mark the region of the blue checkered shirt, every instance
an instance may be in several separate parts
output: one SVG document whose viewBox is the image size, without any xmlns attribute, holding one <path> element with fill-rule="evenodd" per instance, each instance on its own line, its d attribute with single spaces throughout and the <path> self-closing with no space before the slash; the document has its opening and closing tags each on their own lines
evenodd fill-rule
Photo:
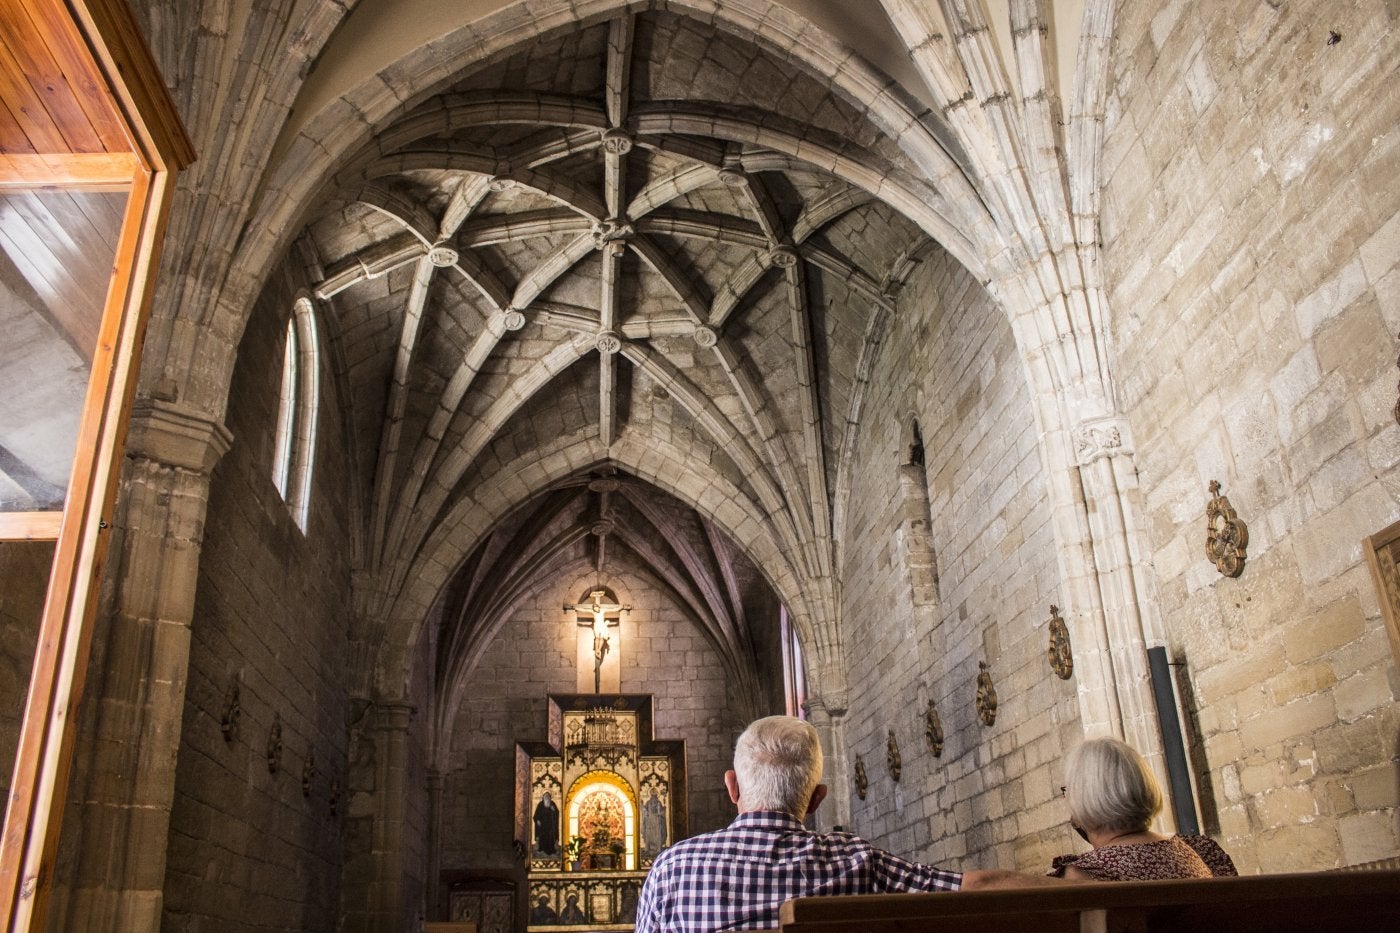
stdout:
<svg viewBox="0 0 1400 933">
<path fill-rule="evenodd" d="M 712 931 L 777 929 L 779 906 L 786 900 L 800 896 L 959 890 L 963 875 L 903 860 L 847 832 L 812 833 L 791 815 L 779 812 L 757 811 L 740 814 L 727 828 L 676 843 L 658 856 L 643 887 L 637 912 L 636 933 L 708 933 Z"/>
</svg>

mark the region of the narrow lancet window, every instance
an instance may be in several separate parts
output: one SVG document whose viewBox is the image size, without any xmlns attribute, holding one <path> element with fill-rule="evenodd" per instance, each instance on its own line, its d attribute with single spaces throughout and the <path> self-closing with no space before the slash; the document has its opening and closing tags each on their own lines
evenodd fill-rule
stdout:
<svg viewBox="0 0 1400 933">
<path fill-rule="evenodd" d="M 273 481 L 298 526 L 304 533 L 307 529 L 315 452 L 319 398 L 319 352 L 315 318 L 310 300 L 303 298 L 297 301 L 287 326 L 273 463 Z"/>
</svg>

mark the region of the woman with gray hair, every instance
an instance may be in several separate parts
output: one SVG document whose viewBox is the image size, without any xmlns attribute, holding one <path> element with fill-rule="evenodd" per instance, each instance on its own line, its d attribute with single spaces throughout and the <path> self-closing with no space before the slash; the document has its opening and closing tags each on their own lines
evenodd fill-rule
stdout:
<svg viewBox="0 0 1400 933">
<path fill-rule="evenodd" d="M 1055 857 L 1050 875 L 1080 880 L 1145 880 L 1220 876 L 1238 874 L 1229 856 L 1209 837 L 1194 835 L 1163 836 L 1149 827 L 1163 805 L 1161 790 L 1144 760 L 1134 749 L 1117 739 L 1088 739 L 1073 750 L 1067 758 L 1065 796 L 1069 806 L 1071 827 L 1094 848 L 1091 853 Z"/>
</svg>

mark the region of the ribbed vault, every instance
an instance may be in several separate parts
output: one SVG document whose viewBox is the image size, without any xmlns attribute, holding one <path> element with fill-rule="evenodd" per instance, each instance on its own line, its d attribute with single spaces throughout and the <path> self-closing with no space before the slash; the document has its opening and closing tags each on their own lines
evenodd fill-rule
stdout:
<svg viewBox="0 0 1400 933">
<path fill-rule="evenodd" d="M 328 308 L 345 378 L 362 514 L 365 643 L 385 642 L 377 673 L 381 691 L 403 682 L 417 626 L 443 593 L 456 593 L 437 668 L 445 688 L 460 682 L 505 605 L 596 535 L 559 517 L 576 499 L 565 491 L 590 469 L 619 469 L 654 482 L 625 485 L 627 523 L 617 536 L 678 598 L 742 684 L 750 680 L 743 615 L 723 611 L 726 574 L 741 551 L 789 608 L 812 648 L 837 664 L 833 517 L 840 514 L 839 482 L 871 355 L 906 277 L 934 243 L 923 229 L 874 193 L 886 186 L 924 192 L 932 211 L 949 210 L 935 191 L 912 179 L 906 157 L 864 115 L 792 63 L 712 26 L 666 12 L 644 12 L 538 37 L 404 114 L 339 169 L 295 244 L 315 296 Z M 685 549 L 671 535 L 678 523 L 702 529 Z M 510 566 L 498 567 L 491 553 L 509 537 Z"/>
</svg>

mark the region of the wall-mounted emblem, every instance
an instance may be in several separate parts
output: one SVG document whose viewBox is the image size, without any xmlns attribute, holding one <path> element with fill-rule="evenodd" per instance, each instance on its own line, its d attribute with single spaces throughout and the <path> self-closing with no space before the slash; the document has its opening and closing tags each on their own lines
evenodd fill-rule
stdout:
<svg viewBox="0 0 1400 933">
<path fill-rule="evenodd" d="M 1073 664 L 1069 632 L 1066 624 L 1059 614 L 1058 607 L 1052 604 L 1049 626 L 1050 634 L 1048 652 L 1048 659 L 1053 672 L 1062 680 L 1068 680 L 1073 674 Z"/>
<path fill-rule="evenodd" d="M 314 750 L 308 752 L 307 758 L 305 760 L 302 773 L 302 792 L 304 797 L 310 797 L 314 780 L 316 773 L 316 768 Z"/>
<path fill-rule="evenodd" d="M 1243 570 L 1248 542 L 1247 526 L 1237 515 L 1226 496 L 1220 494 L 1221 485 L 1213 479 L 1208 486 L 1212 497 L 1207 504 L 1207 538 L 1206 545 L 1207 555 L 1221 574 L 1230 577 L 1238 577 Z"/>
<path fill-rule="evenodd" d="M 857 755 L 855 759 L 854 772 L 855 787 L 857 795 L 860 800 L 865 800 L 868 787 L 868 780 L 862 756 Z"/>
<path fill-rule="evenodd" d="M 230 687 L 226 696 L 225 709 L 220 722 L 222 734 L 226 742 L 232 743 L 237 736 L 241 717 L 240 684 L 236 678 Z"/>
<path fill-rule="evenodd" d="M 977 678 L 976 707 L 980 719 L 985 726 L 992 726 L 996 718 L 998 702 L 996 693 L 989 670 L 987 662 L 979 662 L 980 671 Z"/>
<path fill-rule="evenodd" d="M 890 728 L 887 739 L 887 765 L 893 781 L 899 782 L 902 771 L 902 761 L 894 731 Z"/>
<path fill-rule="evenodd" d="M 928 747 L 935 757 L 940 757 L 944 744 L 944 734 L 934 701 L 930 700 L 924 715 L 924 733 Z"/>
<path fill-rule="evenodd" d="M 281 759 L 283 750 L 282 731 L 282 725 L 279 714 L 275 714 L 269 732 L 266 749 L 266 757 L 269 773 L 276 774 L 280 768 Z"/>
</svg>

